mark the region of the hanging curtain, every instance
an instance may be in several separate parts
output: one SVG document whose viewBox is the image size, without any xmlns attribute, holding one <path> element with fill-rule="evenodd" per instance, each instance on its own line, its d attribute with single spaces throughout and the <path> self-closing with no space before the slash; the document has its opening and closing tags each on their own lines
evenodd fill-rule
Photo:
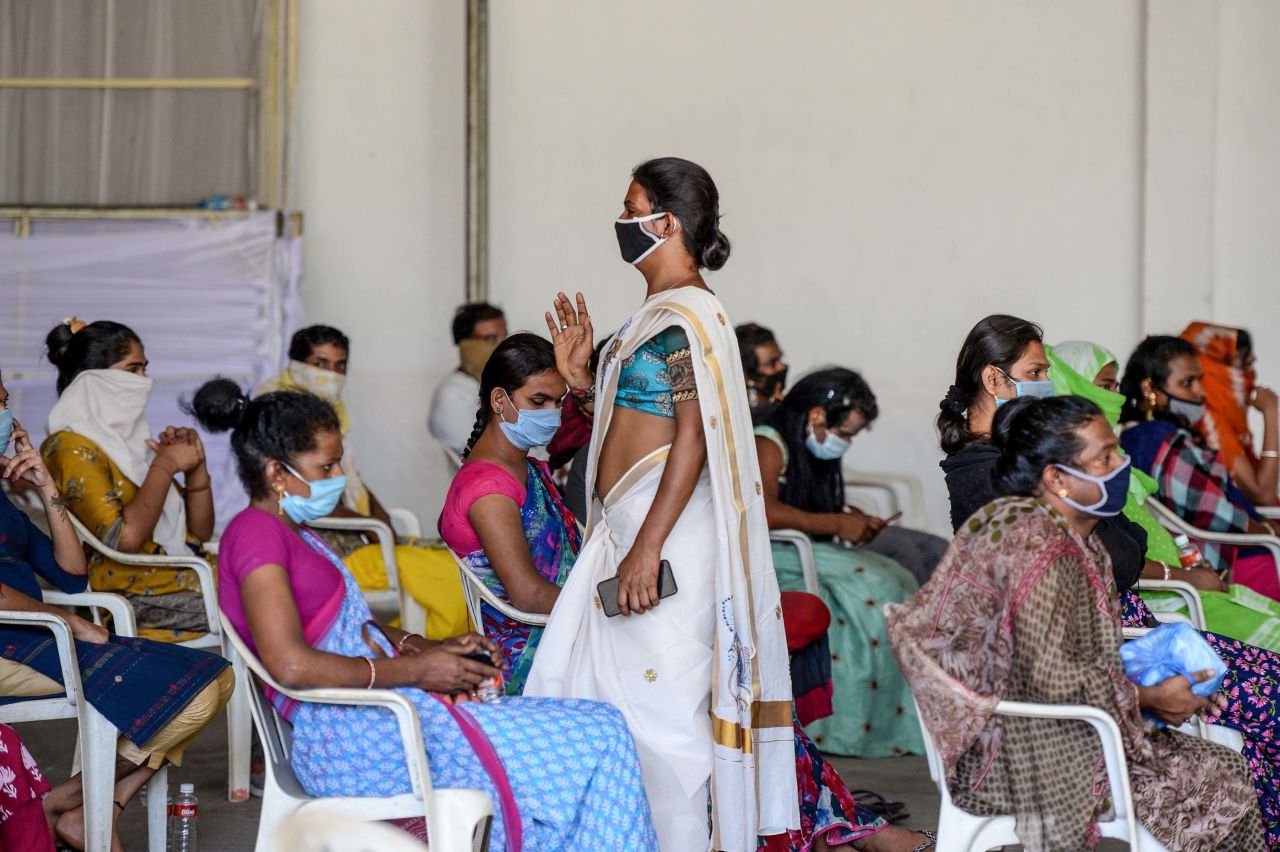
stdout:
<svg viewBox="0 0 1280 852">
<path fill-rule="evenodd" d="M 155 386 L 147 413 L 154 433 L 171 424 L 195 426 L 192 418 L 179 410 L 178 401 L 211 377 L 222 375 L 250 389 L 283 367 L 289 335 L 304 322 L 300 298 L 302 258 L 301 238 L 276 238 L 276 213 L 259 211 L 242 220 L 74 221 L 36 222 L 28 238 L 13 237 L 11 228 L 0 232 L 0 369 L 15 414 L 38 444 L 44 439 L 47 414 L 56 400 L 55 369 L 46 358 L 44 337 L 55 324 L 72 315 L 87 321 L 110 319 L 129 325 L 143 341 Z M 213 482 L 219 529 L 248 501 L 236 477 L 226 435 L 202 435 Z"/>
<path fill-rule="evenodd" d="M 0 203 L 77 206 L 189 205 L 214 194 L 249 197 L 254 195 L 258 95 L 252 90 L 172 90 L 0 89 Z M 0 77 L 178 78 L 215 77 L 260 79 L 260 45 L 265 5 L 263 0 L 176 2 L 169 0 L 0 0 Z"/>
</svg>

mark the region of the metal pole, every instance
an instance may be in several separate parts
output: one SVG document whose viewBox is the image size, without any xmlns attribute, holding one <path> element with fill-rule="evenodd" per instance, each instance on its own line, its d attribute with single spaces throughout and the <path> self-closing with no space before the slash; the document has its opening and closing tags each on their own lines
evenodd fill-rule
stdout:
<svg viewBox="0 0 1280 852">
<path fill-rule="evenodd" d="M 488 295 L 488 0 L 467 0 L 467 163 L 466 214 L 466 300 L 471 301 L 484 301 Z"/>
</svg>

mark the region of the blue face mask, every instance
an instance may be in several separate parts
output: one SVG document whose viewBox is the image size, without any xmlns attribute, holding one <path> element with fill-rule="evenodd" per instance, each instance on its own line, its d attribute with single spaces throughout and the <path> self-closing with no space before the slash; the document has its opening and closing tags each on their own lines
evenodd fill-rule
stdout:
<svg viewBox="0 0 1280 852">
<path fill-rule="evenodd" d="M 1019 381 L 1015 380 L 1001 369 L 1000 371 L 1015 387 L 1015 397 L 1026 397 L 1047 398 L 1055 395 L 1054 386 L 1052 380 L 1038 381 Z M 1009 401 L 995 396 L 995 403 L 997 408 Z"/>
<path fill-rule="evenodd" d="M 1097 517 L 1111 517 L 1120 513 L 1127 502 L 1131 470 L 1131 460 L 1126 457 L 1123 464 L 1104 476 L 1098 477 L 1074 469 L 1064 465 L 1054 465 L 1060 470 L 1074 477 L 1094 483 L 1099 487 L 1101 493 L 1099 499 L 1091 505 L 1081 504 L 1066 496 L 1062 496 L 1063 501 L 1075 509 Z"/>
<path fill-rule="evenodd" d="M 508 399 L 517 413 L 517 420 L 513 423 L 506 422 L 499 413 L 500 426 L 505 436 L 512 445 L 523 452 L 528 452 L 535 447 L 547 445 L 555 435 L 561 423 L 561 409 L 557 408 L 524 410 L 516 407 L 508 392 Z"/>
<path fill-rule="evenodd" d="M 838 435 L 832 430 L 827 430 L 826 438 L 820 443 L 817 439 L 810 425 L 805 441 L 806 448 L 816 459 L 828 461 L 841 459 L 851 447 L 850 441 Z"/>
<path fill-rule="evenodd" d="M 3 453 L 8 446 L 12 434 L 13 426 L 13 415 L 11 410 L 6 405 L 6 409 L 0 410 L 0 453 Z"/>
<path fill-rule="evenodd" d="M 279 502 L 281 507 L 296 523 L 304 524 L 331 514 L 337 506 L 345 490 L 347 478 L 344 474 L 337 477 L 308 481 L 290 466 L 282 462 L 283 466 L 294 476 L 308 485 L 310 490 L 310 496 L 306 497 L 289 494 L 282 497 Z"/>
</svg>

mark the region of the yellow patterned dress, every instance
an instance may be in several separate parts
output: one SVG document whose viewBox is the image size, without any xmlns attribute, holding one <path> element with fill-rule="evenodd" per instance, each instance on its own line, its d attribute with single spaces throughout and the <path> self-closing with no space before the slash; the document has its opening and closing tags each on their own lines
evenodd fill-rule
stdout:
<svg viewBox="0 0 1280 852">
<path fill-rule="evenodd" d="M 141 636 L 155 640 L 175 642 L 189 640 L 208 630 L 198 577 L 192 569 L 125 565 L 109 559 L 88 547 L 90 585 L 93 590 L 123 594 L 133 604 Z M 61 431 L 47 438 L 41 448 L 41 453 L 59 491 L 70 510 L 98 539 L 110 547 L 117 548 L 124 519 L 124 508 L 136 495 L 138 488 L 91 439 L 69 431 Z M 165 550 L 152 539 L 147 539 L 137 553 L 151 555 L 164 554 Z M 187 535 L 194 553 L 216 567 L 214 557 L 201 549 L 201 542 Z"/>
</svg>

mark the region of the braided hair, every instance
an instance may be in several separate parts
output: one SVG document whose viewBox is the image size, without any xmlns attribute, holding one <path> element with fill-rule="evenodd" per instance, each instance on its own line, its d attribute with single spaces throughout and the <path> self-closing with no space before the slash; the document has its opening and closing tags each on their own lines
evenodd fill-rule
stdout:
<svg viewBox="0 0 1280 852">
<path fill-rule="evenodd" d="M 536 374 L 550 370 L 556 370 L 555 352 L 551 343 L 538 335 L 525 332 L 512 335 L 499 344 L 487 361 L 481 375 L 479 404 L 473 429 L 462 456 L 465 460 L 484 431 L 493 413 L 490 401 L 494 390 L 500 388 L 505 389 L 510 396 Z"/>
</svg>

